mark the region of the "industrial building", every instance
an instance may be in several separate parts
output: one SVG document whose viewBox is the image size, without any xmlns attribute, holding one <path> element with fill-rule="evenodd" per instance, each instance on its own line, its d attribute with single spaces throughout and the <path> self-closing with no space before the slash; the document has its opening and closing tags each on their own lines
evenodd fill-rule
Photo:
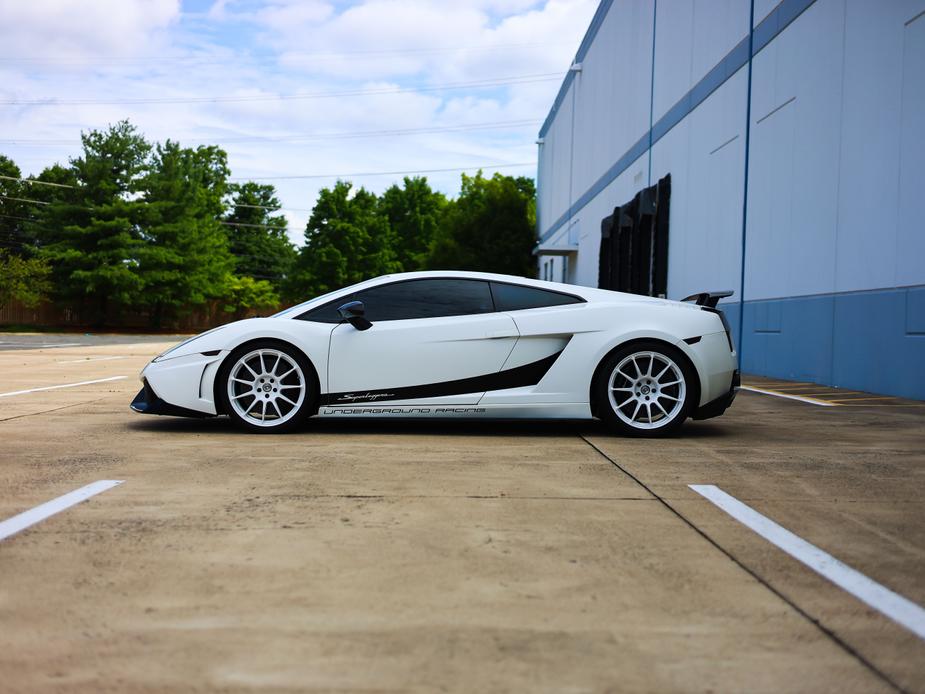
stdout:
<svg viewBox="0 0 925 694">
<path fill-rule="evenodd" d="M 538 261 L 541 278 L 679 299 L 699 291 L 733 289 L 736 295 L 721 304 L 734 328 L 744 372 L 925 400 L 925 0 L 602 0 L 538 137 Z"/>
</svg>

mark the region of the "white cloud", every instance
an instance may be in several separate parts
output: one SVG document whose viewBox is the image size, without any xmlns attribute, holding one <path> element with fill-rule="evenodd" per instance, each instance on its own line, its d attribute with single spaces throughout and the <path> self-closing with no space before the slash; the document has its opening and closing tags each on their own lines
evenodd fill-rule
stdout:
<svg viewBox="0 0 925 694">
<path fill-rule="evenodd" d="M 222 20 L 227 18 L 226 10 L 229 0 L 215 0 L 210 7 L 207 13 L 207 17 L 213 20 Z"/>
<path fill-rule="evenodd" d="M 255 19 L 274 31 L 285 33 L 318 23 L 329 18 L 335 11 L 331 4 L 317 0 L 273 0 L 267 6 L 256 13 Z"/>
<path fill-rule="evenodd" d="M 276 27 L 267 41 L 283 47 L 281 58 L 286 66 L 310 74 L 349 78 L 359 75 L 374 78 L 415 75 L 442 82 L 565 70 L 597 4 L 597 0 L 551 0 L 543 5 L 527 0 L 496 1 L 478 0 L 444 3 L 421 0 L 366 0 L 322 21 L 289 22 L 285 27 Z M 499 16 L 493 13 L 506 6 L 521 8 L 516 14 Z"/>
<path fill-rule="evenodd" d="M 0 110 L 0 139 L 48 139 L 56 142 L 41 146 L 0 144 L 0 153 L 10 155 L 28 174 L 78 153 L 79 132 L 128 118 L 152 140 L 179 139 L 186 145 L 220 143 L 228 152 L 233 175 L 251 177 L 301 174 L 415 170 L 532 160 L 537 152 L 533 141 L 559 87 L 559 79 L 484 89 L 430 90 L 434 85 L 546 73 L 564 73 L 597 6 L 597 0 L 362 0 L 347 4 L 317 0 L 217 1 L 201 13 L 180 13 L 176 0 L 0 1 L 0 57 L 72 57 L 75 65 L 0 61 L 0 101 L 52 97 L 62 100 L 229 96 L 264 96 L 401 88 L 401 93 L 329 98 L 190 103 L 108 104 L 35 107 L 5 105 Z M 271 138 L 318 133 L 378 131 L 531 120 L 517 127 L 397 136 L 288 141 Z M 310 209 L 319 188 L 332 183 L 331 179 L 275 180 L 285 206 Z M 429 174 L 432 184 L 452 195 L 458 190 L 459 173 Z M 401 176 L 357 178 L 357 183 L 379 192 Z M 291 237 L 301 243 L 306 213 L 292 211 Z M 169 56 L 150 63 L 139 56 Z M 139 57 L 134 60 L 107 60 L 108 56 Z M 533 174 L 527 167 L 505 172 Z M 261 136 L 265 141 L 238 141 Z"/>
<path fill-rule="evenodd" d="M 180 12 L 179 0 L 43 0 L 39 2 L 18 0 L 0 0 L 0 42 L 5 56 L 15 56 L 19 58 L 66 59 L 77 60 L 97 56 L 112 56 L 127 57 L 137 55 L 160 43 L 162 31 L 179 18 Z"/>
</svg>

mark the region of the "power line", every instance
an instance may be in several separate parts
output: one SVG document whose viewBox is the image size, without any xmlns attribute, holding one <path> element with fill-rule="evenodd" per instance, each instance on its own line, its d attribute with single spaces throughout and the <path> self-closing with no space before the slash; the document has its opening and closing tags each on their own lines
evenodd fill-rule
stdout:
<svg viewBox="0 0 925 694">
<path fill-rule="evenodd" d="M 43 106 L 89 105 L 172 104 L 213 103 L 229 103 L 319 99 L 341 97 L 414 93 L 473 88 L 482 88 L 558 80 L 562 79 L 563 73 L 557 72 L 497 78 L 469 82 L 451 83 L 420 87 L 397 87 L 355 90 L 336 92 L 322 92 L 298 94 L 283 94 L 238 96 L 172 97 L 124 99 L 89 99 L 57 100 L 52 98 L 25 100 L 12 100 L 0 101 L 0 105 Z"/>
<path fill-rule="evenodd" d="M 284 229 L 283 227 L 270 225 L 265 225 L 245 223 L 231 222 L 216 219 L 219 223 L 224 225 L 245 227 L 260 228 L 278 230 Z M 0 214 L 0 218 L 4 218 L 9 219 L 36 223 L 36 220 L 26 217 L 15 216 L 13 215 Z M 85 207 L 82 209 L 91 210 L 94 208 L 89 207 Z"/>
<path fill-rule="evenodd" d="M 50 204 L 49 202 L 27 199 L 15 197 L 0 195 L 0 199 L 1 198 L 8 200 L 37 204 L 42 205 L 46 205 Z"/>
<path fill-rule="evenodd" d="M 322 52 L 283 52 L 277 57 L 287 57 L 291 56 L 310 57 L 330 56 L 334 57 L 405 54 L 426 54 L 460 52 L 488 51 L 506 48 L 531 47 L 553 45 L 573 45 L 574 41 L 558 41 L 554 42 L 532 42 L 488 45 L 480 46 L 465 46 L 434 48 L 411 48 L 377 49 L 356 51 Z"/>
<path fill-rule="evenodd" d="M 220 224 L 231 226 L 257 228 L 279 230 L 283 229 L 283 227 L 271 225 L 254 224 L 250 223 L 231 222 L 227 221 L 219 220 Z M 281 218 L 285 221 L 285 218 Z M 288 221 L 287 224 L 288 227 Z"/>
<path fill-rule="evenodd" d="M 115 62 L 135 63 L 169 62 L 173 61 L 203 64 L 227 64 L 234 58 L 250 61 L 278 60 L 295 57 L 316 58 L 339 58 L 362 57 L 381 55 L 418 55 L 469 52 L 492 51 L 502 49 L 562 45 L 572 45 L 574 41 L 552 41 L 550 42 L 534 42 L 431 48 L 409 48 L 379 49 L 355 51 L 288 51 L 271 54 L 238 53 L 232 56 L 203 56 L 187 55 L 147 56 L 101 56 L 82 58 L 60 56 L 36 58 L 8 57 L 0 57 L 0 63 L 26 63 L 31 65 L 48 64 L 111 64 Z"/>
<path fill-rule="evenodd" d="M 525 162 L 494 164 L 475 164 L 467 166 L 442 168 L 395 171 L 361 172 L 267 176 L 252 177 L 246 176 L 230 177 L 226 180 L 233 181 L 288 180 L 338 178 L 342 179 L 391 175 L 411 175 L 468 171 L 473 169 L 484 170 L 492 170 L 536 165 L 535 161 Z M 78 188 L 78 186 L 45 182 L 32 179 L 25 179 L 0 175 L 0 179 L 40 185 L 44 185 L 72 189 Z M 286 208 L 281 208 L 296 211 L 312 211 L 302 208 Z M 33 200 L 30 202 L 43 202 Z"/>
<path fill-rule="evenodd" d="M 280 206 L 273 206 L 259 205 L 239 203 L 232 201 L 229 206 L 238 207 L 260 209 L 272 210 L 273 211 L 284 209 Z M 304 208 L 302 208 L 302 211 L 311 211 Z M 295 208 L 286 208 L 289 209 L 297 209 Z"/>
<path fill-rule="evenodd" d="M 318 174 L 248 177 L 230 177 L 229 180 L 247 180 L 251 181 L 272 180 L 311 179 L 336 178 L 354 178 L 370 176 L 399 175 L 409 175 L 466 171 L 474 169 L 487 170 L 528 166 L 535 166 L 536 162 L 527 162 L 487 165 L 475 165 L 460 167 L 402 171 L 359 172 L 336 174 Z"/>
<path fill-rule="evenodd" d="M 30 184 L 50 186 L 55 187 L 73 189 L 78 186 L 41 181 L 33 179 L 19 178 L 2 175 L 0 175 L 0 179 L 20 182 Z"/>
<path fill-rule="evenodd" d="M 36 221 L 27 217 L 23 217 L 10 215 L 0 214 L 0 218 L 5 218 L 10 219 L 31 222 Z"/>
<path fill-rule="evenodd" d="M 270 210 L 271 212 L 275 211 L 284 210 L 294 211 L 311 212 L 312 210 L 308 208 L 295 208 L 279 206 L 268 206 L 248 204 L 238 203 L 233 201 L 228 205 L 232 207 L 237 207 L 259 209 Z"/>
<path fill-rule="evenodd" d="M 449 132 L 459 132 L 531 126 L 543 121 L 536 119 L 525 119 L 523 120 L 487 122 L 482 123 L 386 130 L 358 131 L 353 132 L 345 131 L 326 133 L 307 133 L 299 135 L 269 136 L 248 136 L 224 138 L 209 141 L 218 144 L 257 142 L 292 142 L 337 139 L 349 139 L 381 136 L 386 137 Z M 23 139 L 16 138 L 0 140 L 0 144 L 17 145 L 65 145 L 78 144 L 80 140 L 60 139 Z M 179 140 L 206 140 L 195 136 L 175 138 Z"/>
<path fill-rule="evenodd" d="M 12 234 L 0 232 L 0 249 L 17 247 L 23 249 L 38 250 L 49 247 L 22 241 Z M 235 260 L 240 259 L 247 259 L 261 261 L 266 261 L 265 256 L 258 256 L 251 254 L 235 253 L 229 248 L 229 253 Z M 279 279 L 283 276 L 273 276 L 248 274 L 247 276 L 257 279 Z M 50 228 L 42 226 L 41 229 L 47 230 Z"/>
<path fill-rule="evenodd" d="M 220 220 L 215 220 L 224 225 L 280 230 L 283 227 L 277 226 L 246 223 L 232 222 Z M 10 219 L 29 222 L 36 222 L 32 218 L 16 216 L 12 215 L 0 214 L 0 218 Z M 92 207 L 82 207 L 82 209 L 88 210 L 92 210 Z M 288 224 L 288 220 L 283 217 L 282 220 Z M 23 200 L 27 202 L 38 202 L 40 201 Z M 44 205 L 48 203 L 40 203 Z"/>
</svg>

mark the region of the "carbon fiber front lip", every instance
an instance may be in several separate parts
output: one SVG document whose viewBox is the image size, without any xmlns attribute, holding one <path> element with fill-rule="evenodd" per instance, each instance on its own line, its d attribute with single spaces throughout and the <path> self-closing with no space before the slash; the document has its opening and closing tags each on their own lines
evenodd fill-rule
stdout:
<svg viewBox="0 0 925 694">
<path fill-rule="evenodd" d="M 205 413 L 173 405 L 165 401 L 158 396 L 148 382 L 144 380 L 144 386 L 135 397 L 130 405 L 131 409 L 142 414 L 204 418 L 213 416 Z"/>
</svg>

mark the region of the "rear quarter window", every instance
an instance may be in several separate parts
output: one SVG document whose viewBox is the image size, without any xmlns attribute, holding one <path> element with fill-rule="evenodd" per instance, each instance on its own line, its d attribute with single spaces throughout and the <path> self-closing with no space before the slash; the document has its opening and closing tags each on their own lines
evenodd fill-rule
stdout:
<svg viewBox="0 0 925 694">
<path fill-rule="evenodd" d="M 512 311 L 536 308 L 585 303 L 583 299 L 569 294 L 520 285 L 491 282 L 491 288 L 495 305 L 496 311 Z"/>
</svg>

